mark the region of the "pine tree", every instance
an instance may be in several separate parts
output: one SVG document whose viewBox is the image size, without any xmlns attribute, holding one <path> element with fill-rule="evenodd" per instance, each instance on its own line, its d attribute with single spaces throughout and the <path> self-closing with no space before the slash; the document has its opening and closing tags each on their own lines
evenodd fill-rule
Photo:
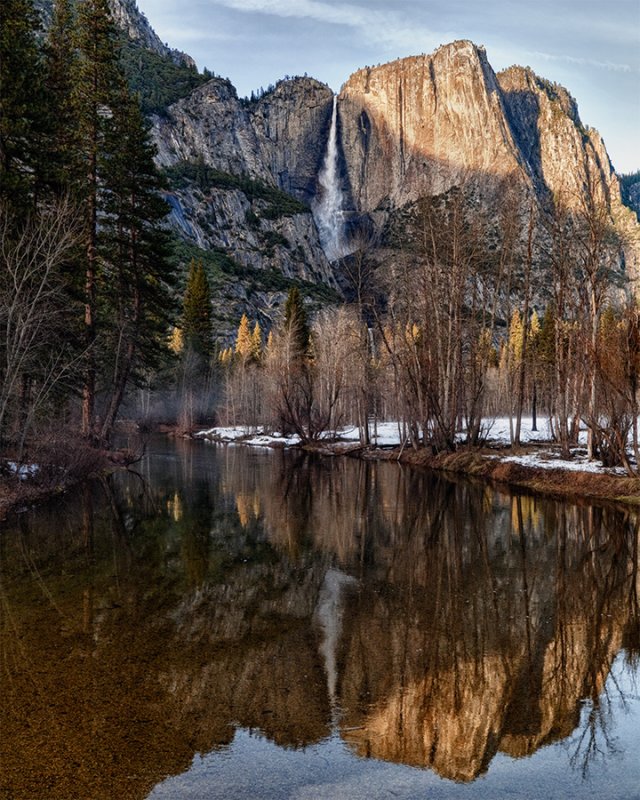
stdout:
<svg viewBox="0 0 640 800">
<path fill-rule="evenodd" d="M 40 153 L 47 118 L 43 85 L 43 67 L 37 39 L 39 21 L 31 0 L 4 0 L 0 6 L 0 199 L 22 213 L 32 206 L 42 164 Z"/>
<path fill-rule="evenodd" d="M 77 35 L 74 5 L 70 0 L 56 0 L 52 21 L 44 48 L 46 75 L 45 82 L 48 100 L 54 111 L 50 116 L 48 136 L 46 181 L 56 194 L 78 194 L 79 185 L 84 181 L 85 175 L 81 172 L 79 129 L 79 110 L 76 105 L 75 84 L 78 74 L 79 63 L 76 47 Z"/>
<path fill-rule="evenodd" d="M 101 434 L 102 439 L 108 441 L 129 381 L 138 377 L 137 368 L 143 363 L 146 369 L 155 365 L 166 350 L 165 344 L 170 323 L 174 274 L 168 263 L 168 237 L 161 223 L 169 210 L 159 193 L 163 184 L 154 162 L 155 148 L 150 142 L 147 123 L 143 119 L 138 102 L 125 94 L 115 107 L 111 132 L 115 140 L 107 145 L 111 155 L 104 171 L 104 201 L 98 245 L 103 271 L 101 283 L 100 301 L 111 323 L 103 338 L 110 374 L 110 395 Z"/>
<path fill-rule="evenodd" d="M 291 335 L 297 356 L 302 356 L 306 355 L 308 351 L 310 342 L 310 331 L 307 319 L 306 311 L 298 288 L 294 286 L 289 291 L 285 306 L 285 311 L 284 328 Z"/>
<path fill-rule="evenodd" d="M 198 354 L 208 357 L 212 351 L 212 333 L 211 300 L 210 288 L 202 262 L 191 261 L 183 302 L 183 314 L 182 325 L 184 347 Z"/>
<path fill-rule="evenodd" d="M 84 211 L 85 247 L 83 297 L 84 305 L 84 341 L 86 356 L 82 394 L 82 432 L 87 436 L 95 435 L 94 426 L 97 369 L 97 351 L 96 342 L 99 329 L 98 306 L 98 283 L 100 279 L 100 265 L 98 255 L 99 221 L 103 196 L 103 172 L 110 157 L 104 145 L 115 138 L 109 135 L 118 101 L 124 96 L 124 81 L 120 72 L 116 32 L 106 0 L 84 0 L 78 11 L 77 38 L 78 59 L 73 98 L 77 122 L 79 169 L 83 177 L 78 185 Z"/>
<path fill-rule="evenodd" d="M 209 361 L 213 350 L 210 288 L 202 262 L 197 262 L 194 258 L 191 262 L 183 299 L 182 328 L 183 348 L 180 366 L 180 401 L 179 424 L 184 431 L 191 430 L 197 418 L 206 409 L 210 365 Z"/>
</svg>

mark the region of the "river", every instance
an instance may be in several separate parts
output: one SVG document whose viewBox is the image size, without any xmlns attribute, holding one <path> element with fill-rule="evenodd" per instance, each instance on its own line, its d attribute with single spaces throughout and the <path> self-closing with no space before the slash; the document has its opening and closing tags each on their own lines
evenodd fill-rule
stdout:
<svg viewBox="0 0 640 800">
<path fill-rule="evenodd" d="M 48 505 L 18 514 L 0 530 L 0 797 L 12 800 L 258 798 L 368 798 L 523 798 L 640 798 L 640 588 L 638 515 L 629 509 L 554 502 L 463 480 L 453 481 L 399 465 L 157 438 L 137 468 L 85 486 Z"/>
</svg>

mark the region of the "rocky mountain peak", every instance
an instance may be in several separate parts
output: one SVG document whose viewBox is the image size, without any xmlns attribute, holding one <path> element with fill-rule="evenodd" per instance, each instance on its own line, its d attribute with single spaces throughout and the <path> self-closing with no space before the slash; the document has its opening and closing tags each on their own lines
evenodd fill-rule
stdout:
<svg viewBox="0 0 640 800">
<path fill-rule="evenodd" d="M 139 10 L 135 0 L 109 0 L 110 10 L 117 25 L 127 36 L 129 40 L 161 56 L 170 58 L 175 64 L 196 68 L 195 61 L 187 54 L 172 48 L 162 42 L 148 21 L 144 13 Z M 34 5 L 40 15 L 44 29 L 49 27 L 53 18 L 54 0 L 35 0 Z"/>
<path fill-rule="evenodd" d="M 582 126 L 576 100 L 563 86 L 540 77 L 531 68 L 514 65 L 498 73 L 497 77 L 503 92 L 508 93 L 516 92 L 533 93 L 544 93 L 550 102 L 557 103 L 560 110 L 578 126 Z"/>
<path fill-rule="evenodd" d="M 518 190 L 524 216 L 534 197 L 542 208 L 549 208 L 553 197 L 562 196 L 577 209 L 584 201 L 585 186 L 591 186 L 605 199 L 615 224 L 637 239 L 637 226 L 631 212 L 622 205 L 617 178 L 598 133 L 582 125 L 575 100 L 565 88 L 540 78 L 528 67 L 512 67 L 496 75 L 483 48 L 465 39 L 444 45 L 432 52 L 358 70 L 344 84 L 337 98 L 335 172 L 345 225 L 372 224 L 381 229 L 392 214 L 426 195 L 442 194 L 465 184 L 465 191 L 490 214 L 498 202 L 506 179 Z M 167 166 L 200 160 L 218 170 L 235 175 L 246 175 L 284 191 L 309 207 L 323 191 L 318 181 L 328 147 L 334 97 L 330 87 L 310 77 L 285 79 L 257 98 L 241 101 L 228 81 L 213 79 L 170 107 L 165 115 L 156 119 L 154 129 L 161 164 Z M 327 265 L 317 258 L 318 234 L 310 217 L 299 229 L 312 245 L 315 274 L 327 274 Z M 624 259 L 629 269 L 635 273 L 638 247 L 634 245 Z M 290 241 L 290 256 L 302 243 Z M 238 216 L 233 227 L 240 231 L 243 222 Z M 287 271 L 295 274 L 294 258 Z"/>
<path fill-rule="evenodd" d="M 171 48 L 162 42 L 147 20 L 146 15 L 138 9 L 135 0 L 109 0 L 112 14 L 117 25 L 126 33 L 130 40 L 139 44 L 143 47 L 164 56 L 170 57 L 174 63 L 195 67 L 195 61 L 187 54 Z"/>
<path fill-rule="evenodd" d="M 424 194 L 440 192 L 459 182 L 461 174 L 481 176 L 491 182 L 521 170 L 521 160 L 510 128 L 506 122 L 500 86 L 483 49 L 468 41 L 458 41 L 441 47 L 432 54 L 403 59 L 357 72 L 346 82 L 340 94 L 340 114 L 342 122 L 342 140 L 354 205 L 364 212 L 389 205 L 399 206 Z"/>
</svg>

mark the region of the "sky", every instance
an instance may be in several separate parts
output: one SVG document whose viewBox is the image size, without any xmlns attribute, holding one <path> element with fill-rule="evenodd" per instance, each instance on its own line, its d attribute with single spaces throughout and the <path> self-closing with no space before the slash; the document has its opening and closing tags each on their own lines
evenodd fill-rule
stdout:
<svg viewBox="0 0 640 800">
<path fill-rule="evenodd" d="M 488 59 L 496 72 L 515 63 L 531 67 L 538 75 L 564 85 L 577 100 L 582 122 L 600 131 L 616 171 L 624 173 L 640 170 L 640 0 L 348 0 L 143 0 L 137 2 L 162 41 L 193 56 L 199 66 L 231 80 L 242 97 L 287 75 L 308 75 L 329 84 L 336 93 L 352 72 L 362 67 L 435 50 L 439 45 L 466 38 L 486 47 Z"/>
</svg>

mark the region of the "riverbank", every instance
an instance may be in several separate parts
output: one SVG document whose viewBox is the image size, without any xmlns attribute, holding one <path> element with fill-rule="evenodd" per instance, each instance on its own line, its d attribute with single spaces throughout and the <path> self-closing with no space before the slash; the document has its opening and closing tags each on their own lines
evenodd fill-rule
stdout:
<svg viewBox="0 0 640 800">
<path fill-rule="evenodd" d="M 413 451 L 403 453 L 398 460 L 412 465 L 455 474 L 476 477 L 558 499 L 579 499 L 611 501 L 640 506 L 640 479 L 606 470 L 583 470 L 573 467 L 569 469 L 557 466 L 542 467 L 517 460 L 532 453 L 530 447 L 513 451 L 500 452 L 465 450 L 454 453 L 445 453 L 435 456 Z"/>
<path fill-rule="evenodd" d="M 541 430 L 532 430 L 531 420 L 524 420 L 521 447 L 509 447 L 508 424 L 503 419 L 494 421 L 492 434 L 483 448 L 461 448 L 453 453 L 432 454 L 426 450 L 416 450 L 408 446 L 401 446 L 396 424 L 387 422 L 379 426 L 376 443 L 368 446 L 359 445 L 357 429 L 351 428 L 338 432 L 338 436 L 326 437 L 316 443 L 302 445 L 296 436 L 285 437 L 240 427 L 230 428 L 215 428 L 199 432 L 194 436 L 213 442 L 275 448 L 296 447 L 328 456 L 344 456 L 376 460 L 391 460 L 416 467 L 452 474 L 469 476 L 559 499 L 611 501 L 640 506 L 640 478 L 629 477 L 622 468 L 606 468 L 599 462 L 588 462 L 583 440 L 572 451 L 570 460 L 562 459 L 543 425 Z"/>
<path fill-rule="evenodd" d="M 0 522 L 4 521 L 11 513 L 15 513 L 58 496 L 86 480 L 102 476 L 116 469 L 127 466 L 140 457 L 126 450 L 108 450 L 92 447 L 82 440 L 68 438 L 40 445 L 32 449 L 28 462 L 18 462 L 8 458 L 0 459 Z"/>
</svg>

